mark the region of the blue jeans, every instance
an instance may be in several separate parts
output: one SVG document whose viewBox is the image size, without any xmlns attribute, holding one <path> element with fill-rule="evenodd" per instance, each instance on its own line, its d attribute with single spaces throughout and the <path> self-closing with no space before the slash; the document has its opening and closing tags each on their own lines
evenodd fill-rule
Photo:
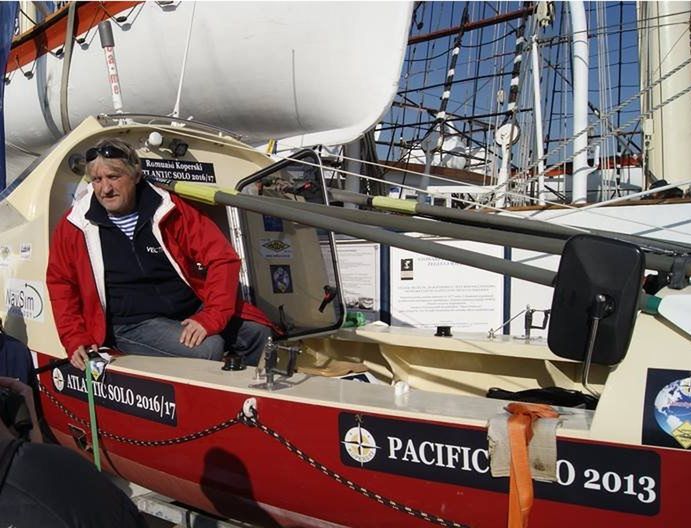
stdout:
<svg viewBox="0 0 691 528">
<path fill-rule="evenodd" d="M 243 357 L 246 365 L 256 365 L 260 357 L 267 339 L 271 334 L 271 329 L 258 323 L 233 317 L 221 335 L 208 335 L 199 346 L 189 347 L 179 342 L 183 328 L 179 321 L 161 317 L 157 317 L 138 323 L 113 326 L 114 346 L 126 354 L 168 357 L 189 357 L 220 361 L 227 349 Z"/>
</svg>

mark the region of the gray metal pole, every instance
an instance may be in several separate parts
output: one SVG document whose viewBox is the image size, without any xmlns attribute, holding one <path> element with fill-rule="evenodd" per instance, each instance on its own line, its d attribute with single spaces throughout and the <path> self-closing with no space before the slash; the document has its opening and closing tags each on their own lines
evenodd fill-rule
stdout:
<svg viewBox="0 0 691 528">
<path fill-rule="evenodd" d="M 489 244 L 509 246 L 529 250 L 560 255 L 566 242 L 560 239 L 524 234 L 518 236 L 514 233 L 483 227 L 470 226 L 427 219 L 377 212 L 359 210 L 355 211 L 342 208 L 302 202 L 294 202 L 277 198 L 263 197 L 268 201 L 293 207 L 303 208 L 309 211 L 332 217 L 372 226 L 378 226 L 412 232 L 422 233 L 463 240 L 470 240 Z"/>
<path fill-rule="evenodd" d="M 180 186 L 176 182 L 166 187 L 183 196 L 204 201 L 212 200 L 216 203 L 282 218 L 304 224 L 369 240 L 477 268 L 497 273 L 510 275 L 520 279 L 548 286 L 553 286 L 556 276 L 555 272 L 478 253 L 428 241 L 421 240 L 344 220 L 335 218 L 266 200 L 265 198 L 208 190 L 201 199 L 198 192 L 185 193 L 185 185 Z"/>
<path fill-rule="evenodd" d="M 529 220 L 501 215 L 454 209 L 443 207 L 417 204 L 410 201 L 399 200 L 383 197 L 376 197 L 336 190 L 330 190 L 331 198 L 336 201 L 347 201 L 363 206 L 375 207 L 446 220 L 472 226 L 495 228 L 521 234 L 555 238 L 565 240 L 575 235 L 584 233 L 601 236 L 635 244 L 646 252 L 646 268 L 666 272 L 671 271 L 675 254 L 691 254 L 691 246 L 681 243 L 669 242 L 652 238 L 594 229 L 578 229 L 537 220 Z M 399 202 L 410 209 L 397 208 L 393 204 Z M 691 264 L 688 264 L 686 272 L 687 276 L 691 276 Z M 552 252 L 546 249 L 534 249 L 537 251 Z"/>
</svg>

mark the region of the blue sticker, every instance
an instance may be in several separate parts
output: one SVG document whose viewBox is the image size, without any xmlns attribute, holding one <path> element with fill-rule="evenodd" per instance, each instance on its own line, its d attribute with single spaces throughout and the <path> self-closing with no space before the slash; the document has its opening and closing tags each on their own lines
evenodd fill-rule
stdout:
<svg viewBox="0 0 691 528">
<path fill-rule="evenodd" d="M 262 215 L 263 219 L 264 229 L 267 232 L 283 232 L 283 222 L 281 218 L 266 215 Z"/>
<path fill-rule="evenodd" d="M 292 277 L 291 278 L 290 266 L 286 265 L 270 265 L 270 271 L 272 280 L 273 292 L 278 294 L 291 293 L 293 292 Z"/>
</svg>

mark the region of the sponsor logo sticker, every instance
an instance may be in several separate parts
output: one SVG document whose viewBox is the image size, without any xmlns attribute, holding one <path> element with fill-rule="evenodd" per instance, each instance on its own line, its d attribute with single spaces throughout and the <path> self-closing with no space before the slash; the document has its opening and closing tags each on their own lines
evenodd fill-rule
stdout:
<svg viewBox="0 0 691 528">
<path fill-rule="evenodd" d="M 293 254 L 292 246 L 289 239 L 285 238 L 280 239 L 260 239 L 260 254 L 266 259 L 281 259 L 283 258 L 288 259 L 292 258 Z"/>
<path fill-rule="evenodd" d="M 642 440 L 644 444 L 687 449 L 691 448 L 691 371 L 666 369 L 648 369 L 647 374 L 642 433 Z"/>
<path fill-rule="evenodd" d="M 290 266 L 286 265 L 270 265 L 270 272 L 272 280 L 273 293 L 280 294 L 293 293 L 293 287 Z"/>
<path fill-rule="evenodd" d="M 44 322 L 45 294 L 45 287 L 43 282 L 25 280 L 17 278 L 12 278 L 7 281 L 5 289 L 5 308 L 9 316 L 13 316 L 20 317 L 26 320 Z"/>
<path fill-rule="evenodd" d="M 262 215 L 264 227 L 265 232 L 284 232 L 283 221 L 281 218 L 270 216 Z"/>
<path fill-rule="evenodd" d="M 32 244 L 27 242 L 22 242 L 19 246 L 19 253 L 20 259 L 25 260 L 30 260 L 32 255 Z"/>
<path fill-rule="evenodd" d="M 400 267 L 401 277 L 400 275 L 401 280 L 413 280 L 413 259 L 411 258 L 400 259 Z"/>
<path fill-rule="evenodd" d="M 0 267 L 8 267 L 11 254 L 11 250 L 9 246 L 3 245 L 4 246 L 0 246 Z"/>
<path fill-rule="evenodd" d="M 102 380 L 105 374 L 105 370 L 108 363 L 105 359 L 99 357 L 89 360 L 89 366 L 92 376 L 92 380 L 97 381 Z"/>
</svg>

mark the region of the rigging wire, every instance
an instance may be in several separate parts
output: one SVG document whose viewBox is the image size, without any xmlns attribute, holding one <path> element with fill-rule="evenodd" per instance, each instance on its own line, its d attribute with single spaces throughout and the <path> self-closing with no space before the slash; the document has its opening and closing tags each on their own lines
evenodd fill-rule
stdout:
<svg viewBox="0 0 691 528">
<path fill-rule="evenodd" d="M 600 113 L 599 117 L 601 134 L 600 135 L 610 140 L 608 140 L 611 144 L 611 137 L 617 133 L 621 133 L 625 127 L 617 126 L 617 129 L 611 134 L 607 134 L 607 117 L 610 112 L 608 111 L 611 107 L 611 98 L 612 82 L 606 83 L 608 86 L 607 94 L 605 94 L 605 99 L 601 100 L 600 106 L 605 111 Z M 620 45 L 618 48 L 613 50 L 609 48 L 609 43 L 604 41 L 606 44 L 604 54 L 601 47 L 600 55 L 604 55 L 608 56 L 614 52 L 621 54 L 624 47 Z M 561 99 L 561 106 L 568 105 L 568 102 L 562 94 L 554 98 L 556 99 Z M 624 109 L 624 106 L 620 105 L 617 108 L 617 115 L 620 116 L 625 112 L 630 112 Z M 619 91 L 626 86 L 620 82 L 616 86 Z M 634 130 L 638 129 L 640 122 L 636 116 L 636 123 L 634 126 Z M 594 33 L 596 33 L 603 37 L 605 36 L 605 31 L 602 30 Z M 608 71 L 599 70 L 599 75 L 608 75 Z M 480 55 L 478 52 L 478 59 L 468 61 L 471 63 L 478 63 Z M 562 110 L 561 114 L 565 116 L 571 115 L 567 112 Z M 491 82 L 496 84 L 497 80 L 495 78 L 483 84 Z M 562 163 L 563 167 L 567 163 L 567 159 L 562 159 Z M 566 79 L 564 75 L 562 75 L 562 85 Z M 562 93 L 566 93 L 566 87 L 564 84 Z M 553 77 L 553 81 L 557 80 L 556 72 Z M 552 49 L 552 46 L 544 46 L 542 47 Z M 495 40 L 499 41 L 506 40 L 501 38 Z M 559 148 L 566 148 L 566 144 L 565 144 Z M 619 36 L 621 41 L 622 36 L 620 32 Z M 549 96 L 546 93 L 546 101 Z M 458 182 L 451 180 L 452 182 L 457 184 Z M 562 125 L 566 126 L 565 120 Z M 559 46 L 555 48 L 559 51 Z M 477 84 L 476 79 L 473 84 Z M 474 94 L 479 91 L 474 90 Z M 473 102 L 477 102 L 476 97 Z M 617 100 L 621 100 L 620 96 Z M 567 110 L 565 106 L 563 110 Z M 614 128 L 611 124 L 610 128 Z M 565 138 L 568 134 L 564 134 Z M 626 46 L 627 50 L 630 47 Z M 448 54 L 442 54 L 445 55 L 448 57 Z M 607 145 L 604 146 L 607 150 Z M 621 20 L 619 24 L 623 23 Z M 634 109 L 633 112 L 637 112 Z M 620 125 L 620 122 L 616 124 Z"/>
<path fill-rule="evenodd" d="M 643 95 L 648 93 L 665 80 L 683 69 L 691 63 L 691 57 L 676 67 L 670 70 L 664 75 L 660 77 L 646 87 L 630 97 L 618 105 L 612 110 L 604 115 L 608 117 L 619 109 L 624 107 Z M 650 115 L 656 110 L 672 102 L 683 95 L 691 91 L 691 86 L 690 86 L 665 100 L 643 114 L 635 117 L 619 129 L 612 131 L 613 135 L 631 126 L 634 122 Z M 543 156 L 543 161 L 563 148 L 569 143 L 574 141 L 580 135 L 592 132 L 595 125 L 592 123 L 569 139 L 564 144 L 556 147 L 553 151 L 549 152 Z M 571 155 L 568 159 L 569 160 L 587 149 L 591 148 L 591 144 Z M 536 162 L 522 171 L 527 173 L 535 169 L 537 162 Z M 557 165 L 545 170 L 551 170 L 558 167 Z"/>
</svg>

